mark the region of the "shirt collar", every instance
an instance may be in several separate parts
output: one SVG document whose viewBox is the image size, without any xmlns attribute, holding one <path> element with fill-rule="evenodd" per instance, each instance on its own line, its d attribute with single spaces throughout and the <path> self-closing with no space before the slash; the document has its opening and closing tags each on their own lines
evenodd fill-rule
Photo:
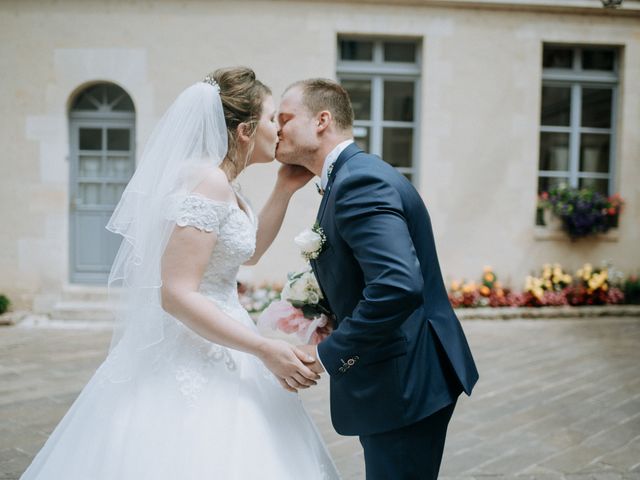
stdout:
<svg viewBox="0 0 640 480">
<path fill-rule="evenodd" d="M 355 141 L 351 138 L 340 143 L 326 156 L 321 174 L 321 188 L 325 189 L 327 186 L 329 178 L 329 167 L 334 164 L 344 149 L 348 147 L 348 146 Z"/>
</svg>

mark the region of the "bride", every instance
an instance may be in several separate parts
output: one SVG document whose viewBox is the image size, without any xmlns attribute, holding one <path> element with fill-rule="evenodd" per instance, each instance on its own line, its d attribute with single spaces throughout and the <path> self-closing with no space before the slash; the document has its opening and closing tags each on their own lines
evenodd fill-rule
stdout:
<svg viewBox="0 0 640 480">
<path fill-rule="evenodd" d="M 21 479 L 109 480 L 242 479 L 333 479 L 339 476 L 315 427 L 294 391 L 314 384 L 319 377 L 304 364 L 314 360 L 289 343 L 263 338 L 237 299 L 236 276 L 240 264 L 254 264 L 270 246 L 280 227 L 291 195 L 309 181 L 312 174 L 301 167 L 281 166 L 274 190 L 258 218 L 231 183 L 248 164 L 270 162 L 275 156 L 277 134 L 274 103 L 270 91 L 249 68 L 220 69 L 182 92 L 157 125 L 146 146 L 140 162 L 107 227 L 124 238 L 111 272 L 108 285 L 118 287 L 119 308 L 110 353 L 28 468 Z"/>
</svg>

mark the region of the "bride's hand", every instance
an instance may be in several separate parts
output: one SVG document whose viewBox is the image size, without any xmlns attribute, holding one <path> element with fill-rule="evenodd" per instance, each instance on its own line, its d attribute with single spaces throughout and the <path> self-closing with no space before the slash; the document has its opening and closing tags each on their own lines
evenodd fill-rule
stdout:
<svg viewBox="0 0 640 480">
<path fill-rule="evenodd" d="M 292 194 L 308 183 L 314 176 L 314 174 L 304 167 L 298 165 L 282 164 L 279 169 L 276 188 L 290 192 Z"/>
<path fill-rule="evenodd" d="M 315 360 L 304 352 L 296 347 L 284 341 L 278 340 L 266 340 L 259 350 L 258 356 L 269 370 L 277 377 L 283 387 L 288 391 L 295 392 L 299 389 L 303 389 L 315 385 L 320 377 L 305 365 L 303 362 L 313 363 Z"/>
</svg>

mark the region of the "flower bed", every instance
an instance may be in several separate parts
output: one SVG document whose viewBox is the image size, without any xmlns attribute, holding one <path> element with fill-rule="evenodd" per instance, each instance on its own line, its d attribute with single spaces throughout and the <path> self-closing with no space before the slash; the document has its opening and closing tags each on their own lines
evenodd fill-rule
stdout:
<svg viewBox="0 0 640 480">
<path fill-rule="evenodd" d="M 453 281 L 450 287 L 449 298 L 453 308 L 506 307 L 529 307 L 615 305 L 625 303 L 625 289 L 638 292 L 634 298 L 640 293 L 640 285 L 636 276 L 631 276 L 625 282 L 620 282 L 621 274 L 610 267 L 596 268 L 587 263 L 572 276 L 558 264 L 545 264 L 539 273 L 526 277 L 523 291 L 519 292 L 503 287 L 490 267 L 485 267 L 481 282 Z"/>
<path fill-rule="evenodd" d="M 501 309 L 501 313 L 489 315 L 468 313 L 462 314 L 460 318 L 488 318 L 493 316 L 509 318 L 545 317 L 554 316 L 581 316 L 573 307 L 595 307 L 591 315 L 596 316 L 613 314 L 640 316 L 640 307 L 631 307 L 619 310 L 604 307 L 627 305 L 640 305 L 640 278 L 636 274 L 627 276 L 608 265 L 597 268 L 587 262 L 572 275 L 559 264 L 546 264 L 538 271 L 524 279 L 522 290 L 516 290 L 503 285 L 491 267 L 486 266 L 479 281 L 455 281 L 451 283 L 448 293 L 451 304 L 457 311 Z M 239 286 L 240 301 L 251 314 L 259 314 L 271 303 L 281 299 L 282 284 L 264 284 L 258 287 Z M 535 313 L 547 309 L 547 313 Z"/>
</svg>

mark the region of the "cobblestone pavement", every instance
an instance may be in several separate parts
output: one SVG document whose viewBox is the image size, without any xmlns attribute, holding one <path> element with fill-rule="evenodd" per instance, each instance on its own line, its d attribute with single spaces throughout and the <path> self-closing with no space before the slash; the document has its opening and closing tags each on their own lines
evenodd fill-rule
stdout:
<svg viewBox="0 0 640 480">
<path fill-rule="evenodd" d="M 460 400 L 451 424 L 440 479 L 597 480 L 640 479 L 640 318 L 600 318 L 579 320 L 490 321 L 465 321 L 464 325 L 479 366 L 481 378 L 472 397 Z M 17 479 L 103 358 L 110 338 L 108 330 L 13 326 L 0 328 L 0 479 Z M 364 478 L 362 454 L 357 438 L 338 436 L 331 428 L 328 412 L 328 384 L 323 381 L 318 388 L 303 392 L 303 399 L 319 427 L 345 480 Z"/>
</svg>

